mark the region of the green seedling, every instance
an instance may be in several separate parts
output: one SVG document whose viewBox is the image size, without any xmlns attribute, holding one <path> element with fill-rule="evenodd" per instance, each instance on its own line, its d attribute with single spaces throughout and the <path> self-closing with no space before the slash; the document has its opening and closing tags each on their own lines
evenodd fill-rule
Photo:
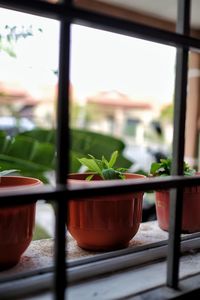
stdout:
<svg viewBox="0 0 200 300">
<path fill-rule="evenodd" d="M 118 151 L 114 151 L 111 156 L 109 161 L 103 156 L 102 155 L 102 159 L 97 159 L 93 156 L 89 154 L 88 153 L 89 158 L 82 158 L 78 159 L 80 163 L 84 166 L 86 166 L 88 170 L 86 171 L 91 172 L 93 173 L 87 177 L 86 180 L 91 180 L 95 174 L 99 175 L 103 180 L 121 179 L 125 179 L 124 171 L 125 173 L 126 169 L 124 168 L 114 168 L 114 166 L 117 160 L 118 156 Z"/>
<path fill-rule="evenodd" d="M 150 173 L 151 176 L 169 176 L 171 173 L 172 160 L 169 158 L 165 159 L 160 159 L 160 161 L 159 163 L 155 162 L 151 164 Z M 187 164 L 189 163 L 184 162 L 183 171 L 185 176 L 192 176 L 196 173 L 195 169 L 194 169 Z"/>
</svg>

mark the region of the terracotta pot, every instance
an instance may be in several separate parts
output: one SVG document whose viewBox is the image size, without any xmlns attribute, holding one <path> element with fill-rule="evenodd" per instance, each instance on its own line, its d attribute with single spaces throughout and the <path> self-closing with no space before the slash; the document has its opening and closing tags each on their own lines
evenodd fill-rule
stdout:
<svg viewBox="0 0 200 300">
<path fill-rule="evenodd" d="M 31 204 L 16 206 L 12 207 L 0 208 L 0 270 L 6 269 L 15 265 L 18 263 L 22 254 L 28 247 L 32 239 L 33 232 L 35 221 L 35 209 L 36 203 L 31 203 Z M 4 176 L 0 178 L 0 193 L 3 191 L 27 190 L 34 189 L 41 185 L 43 183 L 39 180 L 34 178 L 23 177 L 19 176 Z"/>
<path fill-rule="evenodd" d="M 183 198 L 182 224 L 182 233 L 190 233 L 199 232 L 200 230 L 200 187 L 188 187 L 184 189 Z M 169 227 L 170 195 L 169 191 L 157 191 L 156 194 L 156 211 L 157 215 L 158 223 L 161 229 L 168 231 Z"/>
<path fill-rule="evenodd" d="M 138 231 L 142 218 L 142 208 L 143 192 L 134 193 L 119 195 L 101 196 L 93 198 L 85 198 L 78 201 L 76 200 L 70 200 L 68 204 L 68 211 L 67 226 L 69 231 L 81 248 L 92 250 L 112 250 L 127 247 L 130 241 Z M 69 182 L 72 184 L 80 183 L 84 185 L 94 185 L 96 180 L 102 180 L 97 177 L 90 181 L 85 181 L 85 179 L 88 174 L 73 174 L 69 176 Z M 126 174 L 126 179 L 140 179 L 146 176 L 135 174 Z"/>
</svg>

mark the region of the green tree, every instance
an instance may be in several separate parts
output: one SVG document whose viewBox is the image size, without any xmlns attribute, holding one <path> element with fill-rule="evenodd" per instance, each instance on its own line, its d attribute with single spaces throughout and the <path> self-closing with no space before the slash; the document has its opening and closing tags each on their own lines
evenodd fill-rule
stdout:
<svg viewBox="0 0 200 300">
<path fill-rule="evenodd" d="M 164 122 L 172 123 L 173 121 L 173 117 L 174 109 L 173 104 L 170 104 L 166 106 L 161 110 L 160 117 L 161 121 L 166 121 Z"/>
<path fill-rule="evenodd" d="M 33 29 L 32 25 L 27 26 L 29 27 L 21 26 L 21 27 L 5 25 L 4 27 L 0 29 L 0 53 L 1 51 L 5 52 L 12 57 L 16 57 L 15 46 L 19 39 L 26 38 L 32 36 L 33 36 Z M 37 31 L 42 32 L 42 29 L 38 27 Z"/>
</svg>

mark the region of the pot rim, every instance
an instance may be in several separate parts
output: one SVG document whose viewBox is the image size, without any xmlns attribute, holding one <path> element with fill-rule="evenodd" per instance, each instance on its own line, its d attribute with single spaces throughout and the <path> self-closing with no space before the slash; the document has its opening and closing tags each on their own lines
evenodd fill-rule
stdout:
<svg viewBox="0 0 200 300">
<path fill-rule="evenodd" d="M 37 187 L 42 185 L 43 184 L 41 180 L 38 179 L 33 177 L 23 176 L 0 176 L 0 192 L 2 191 L 23 189 L 27 189 Z M 6 180 L 9 180 L 10 182 L 10 184 L 1 186 L 1 182 Z M 20 182 L 20 181 L 22 181 L 21 185 Z M 14 182 L 17 181 L 16 183 Z"/>
<path fill-rule="evenodd" d="M 100 176 L 95 173 L 91 172 L 86 172 L 84 173 L 69 173 L 68 176 L 67 180 L 71 181 L 71 180 L 87 182 L 87 183 L 91 182 L 102 181 L 117 181 L 121 179 L 119 179 L 103 180 Z M 126 176 L 125 180 L 134 179 L 142 179 L 146 178 L 146 176 L 141 174 L 126 172 L 127 173 L 122 173 Z M 87 181 L 84 179 L 75 178 L 78 177 L 84 176 L 85 178 L 90 175 L 94 174 L 96 178 L 97 179 L 92 179 L 91 181 Z"/>
<path fill-rule="evenodd" d="M 200 193 L 200 186 L 198 185 L 199 186 L 184 187 L 183 188 L 183 193 L 187 194 L 196 193 Z M 155 190 L 155 193 L 164 193 L 162 194 L 166 193 L 170 193 L 170 189 L 166 189 L 162 190 Z"/>
</svg>

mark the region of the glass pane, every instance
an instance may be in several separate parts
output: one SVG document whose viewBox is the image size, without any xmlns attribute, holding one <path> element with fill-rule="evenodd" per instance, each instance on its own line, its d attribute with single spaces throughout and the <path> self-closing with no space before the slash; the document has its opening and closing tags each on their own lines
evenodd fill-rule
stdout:
<svg viewBox="0 0 200 300">
<path fill-rule="evenodd" d="M 17 175 L 39 178 L 43 183 L 54 184 L 55 152 L 55 137 L 53 137 L 53 130 L 55 127 L 55 102 L 57 94 L 57 81 L 59 38 L 59 22 L 45 18 L 0 8 L 0 15 L 0 115 L 0 170 L 17 169 Z M 24 210 L 14 213 L 4 214 L 5 221 L 7 216 L 11 218 L 11 223 L 19 227 L 28 226 L 25 230 L 19 231 L 23 238 L 16 236 L 18 252 L 20 252 L 21 246 L 25 250 L 25 245 L 29 246 L 26 241 L 49 238 L 54 236 L 54 222 L 55 216 L 52 204 L 41 201 L 37 201 L 36 208 L 36 217 L 34 223 L 34 218 L 33 209 L 29 211 Z M 29 265 L 24 264 L 23 258 L 17 268 L 26 271 L 33 270 L 33 264 Z M 32 237 L 32 224 L 36 223 L 34 235 Z M 1 243 L 3 235 L 3 222 L 1 222 Z M 7 236 L 11 238 L 13 233 L 9 231 L 12 226 L 8 229 Z M 1 279 L 7 274 L 1 272 Z M 13 275 L 18 273 L 17 269 L 14 269 Z M 6 246 L 11 244 L 10 239 L 6 244 Z M 21 226 L 17 223 L 20 218 Z M 23 240 L 23 247 L 19 244 Z M 22 253 L 16 253 L 16 257 Z M 27 251 L 33 246 L 30 243 L 30 247 Z M 0 259 L 2 264 L 2 254 Z M 3 214 L 1 209 L 1 218 Z M 39 262 L 38 267 L 41 266 Z"/>
<path fill-rule="evenodd" d="M 142 109 L 142 118 L 146 115 L 146 119 L 150 119 L 158 116 L 161 108 L 173 101 L 173 95 L 175 59 L 175 48 L 165 46 L 144 41 L 137 39 L 77 25 L 72 25 L 71 73 L 71 81 L 73 93 L 73 100 L 81 106 L 74 111 L 71 121 L 74 126 L 83 127 L 90 126 L 123 138 L 123 134 L 130 135 L 133 141 L 132 134 L 136 135 L 136 128 L 139 126 L 141 119 L 138 115 Z M 120 124 L 121 120 L 119 120 L 119 128 L 115 125 L 116 116 L 114 115 L 112 106 L 120 106 L 123 111 L 123 120 L 125 124 Z M 87 103 L 90 107 L 87 112 L 81 111 Z M 108 106 L 106 114 L 102 111 L 102 117 L 100 111 L 106 109 L 104 105 Z M 101 105 L 101 109 L 98 112 L 97 106 Z M 141 134 L 138 134 L 138 139 L 142 139 Z M 155 121 L 153 125 L 156 129 L 157 125 Z M 104 120 L 104 126 L 102 126 L 102 120 Z M 98 114 L 92 112 L 97 110 Z M 119 118 L 121 118 L 119 111 Z"/>
<path fill-rule="evenodd" d="M 74 0 L 74 3 L 79 6 L 84 7 L 91 10 L 104 13 L 109 15 L 118 16 L 124 19 L 131 20 L 147 25 L 164 29 L 170 31 L 175 31 L 175 26 L 177 11 L 177 0 L 164 1 L 156 0 L 152 1 L 146 0 L 130 0 L 132 1 L 124 0 L 98 0 L 100 1 L 92 0 Z"/>
<path fill-rule="evenodd" d="M 57 86 L 59 35 L 59 22 L 52 20 L 27 14 L 4 9 L 0 9 L 0 17 L 1 21 L 0 28 L 1 39 L 0 50 L 0 102 L 1 106 L 0 115 L 0 130 L 4 130 L 6 134 L 12 137 L 25 131 L 34 130 L 39 127 L 47 129 L 51 129 L 55 127 L 55 101 L 57 94 Z M 40 142 L 48 142 L 53 141 L 51 145 L 45 146 L 42 144 L 38 144 L 32 157 L 33 162 L 49 169 L 53 169 L 54 151 L 54 139 L 46 136 L 38 132 L 37 137 Z M 50 181 L 54 179 L 43 173 L 38 165 L 38 173 L 33 173 L 31 169 L 22 170 L 22 166 L 17 168 L 17 166 L 12 169 L 21 170 L 22 174 L 33 176 L 40 176 L 45 181 Z M 29 152 L 24 149 L 24 154 L 21 150 L 20 144 L 17 144 L 11 153 L 16 157 L 28 161 L 27 156 Z M 36 145 L 26 142 L 30 149 Z M 0 166 L 2 162 L 0 159 Z M 25 137 L 20 139 L 26 139 Z"/>
<path fill-rule="evenodd" d="M 71 86 L 72 90 L 71 113 L 71 127 L 82 131 L 86 130 L 97 136 L 101 134 L 120 140 L 124 145 L 124 149 L 122 153 L 123 158 L 120 162 L 119 167 L 126 167 L 133 172 L 142 172 L 149 175 L 151 163 L 167 156 L 171 156 L 171 151 L 173 127 L 173 108 L 175 65 L 175 48 L 165 46 L 141 40 L 77 25 L 72 25 L 71 71 Z M 80 147 L 75 149 L 83 157 L 89 153 L 100 158 L 103 154 L 108 160 L 113 150 L 112 143 L 99 143 L 95 150 L 88 139 L 84 145 L 80 143 Z M 155 219 L 155 211 L 152 206 L 152 216 L 149 208 L 154 202 L 154 194 L 147 194 L 144 202 L 146 206 L 143 220 Z M 127 158 L 130 163 L 129 165 L 123 165 Z M 79 145 L 74 142 L 74 147 Z"/>
</svg>

